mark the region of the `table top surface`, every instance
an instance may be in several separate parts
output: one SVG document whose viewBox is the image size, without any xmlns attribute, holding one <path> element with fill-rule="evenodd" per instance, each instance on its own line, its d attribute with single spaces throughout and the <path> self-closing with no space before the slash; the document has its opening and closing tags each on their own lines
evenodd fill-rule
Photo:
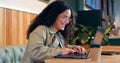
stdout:
<svg viewBox="0 0 120 63">
<path fill-rule="evenodd" d="M 115 52 L 120 54 L 120 46 L 102 46 L 102 52 Z"/>
<path fill-rule="evenodd" d="M 120 55 L 114 55 L 110 56 L 106 55 L 102 55 L 101 60 L 101 62 L 93 61 L 92 62 L 90 58 L 88 59 L 77 59 L 63 58 L 52 58 L 45 61 L 45 63 L 120 63 Z"/>
<path fill-rule="evenodd" d="M 120 63 L 120 54 L 116 55 L 102 55 L 101 58 L 101 62 L 91 61 L 90 57 L 89 59 L 77 59 L 63 58 L 52 58 L 45 61 L 45 63 Z M 102 49 L 103 52 L 110 51 L 108 52 L 113 51 L 114 51 L 118 53 L 120 53 L 120 46 L 103 46 Z"/>
</svg>

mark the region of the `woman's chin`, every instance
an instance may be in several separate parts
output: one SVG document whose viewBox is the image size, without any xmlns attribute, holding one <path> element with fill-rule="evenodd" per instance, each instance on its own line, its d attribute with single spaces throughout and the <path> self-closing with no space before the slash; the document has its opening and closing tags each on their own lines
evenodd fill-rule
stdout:
<svg viewBox="0 0 120 63">
<path fill-rule="evenodd" d="M 64 28 L 59 29 L 62 30 L 64 30 Z"/>
</svg>

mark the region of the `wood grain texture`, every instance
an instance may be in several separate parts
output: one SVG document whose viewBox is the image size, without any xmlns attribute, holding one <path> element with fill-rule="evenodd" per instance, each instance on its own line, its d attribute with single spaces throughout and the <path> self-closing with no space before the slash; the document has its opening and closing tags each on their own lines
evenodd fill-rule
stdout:
<svg viewBox="0 0 120 63">
<path fill-rule="evenodd" d="M 1 29 L 0 33 L 1 37 L 0 35 L 0 46 L 13 45 L 25 45 L 27 43 L 26 34 L 28 28 L 31 22 L 34 18 L 36 15 L 36 14 L 29 13 L 21 11 L 15 10 L 4 8 L 0 8 L 0 31 Z"/>
</svg>

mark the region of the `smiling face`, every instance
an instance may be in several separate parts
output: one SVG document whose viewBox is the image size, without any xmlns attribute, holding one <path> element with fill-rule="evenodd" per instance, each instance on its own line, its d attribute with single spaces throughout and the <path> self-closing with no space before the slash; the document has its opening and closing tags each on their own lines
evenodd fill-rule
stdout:
<svg viewBox="0 0 120 63">
<path fill-rule="evenodd" d="M 53 23 L 52 27 L 55 32 L 57 32 L 59 30 L 64 30 L 66 25 L 69 23 L 70 19 L 71 13 L 70 9 L 67 10 L 58 15 L 55 22 Z"/>
</svg>

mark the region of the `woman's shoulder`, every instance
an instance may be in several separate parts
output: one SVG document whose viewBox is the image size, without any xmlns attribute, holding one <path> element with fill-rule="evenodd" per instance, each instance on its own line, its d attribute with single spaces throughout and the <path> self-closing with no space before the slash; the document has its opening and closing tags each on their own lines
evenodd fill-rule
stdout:
<svg viewBox="0 0 120 63">
<path fill-rule="evenodd" d="M 48 28 L 48 27 L 44 25 L 40 25 L 36 28 L 40 29 L 44 29 Z"/>
<path fill-rule="evenodd" d="M 30 36 L 32 36 L 36 37 L 41 36 L 45 38 L 47 33 L 46 29 L 47 27 L 48 26 L 40 25 L 37 27 L 36 27 L 34 31 L 30 33 Z"/>
<path fill-rule="evenodd" d="M 45 31 L 48 27 L 44 25 L 40 25 L 37 27 L 36 28 L 34 31 Z"/>
</svg>

